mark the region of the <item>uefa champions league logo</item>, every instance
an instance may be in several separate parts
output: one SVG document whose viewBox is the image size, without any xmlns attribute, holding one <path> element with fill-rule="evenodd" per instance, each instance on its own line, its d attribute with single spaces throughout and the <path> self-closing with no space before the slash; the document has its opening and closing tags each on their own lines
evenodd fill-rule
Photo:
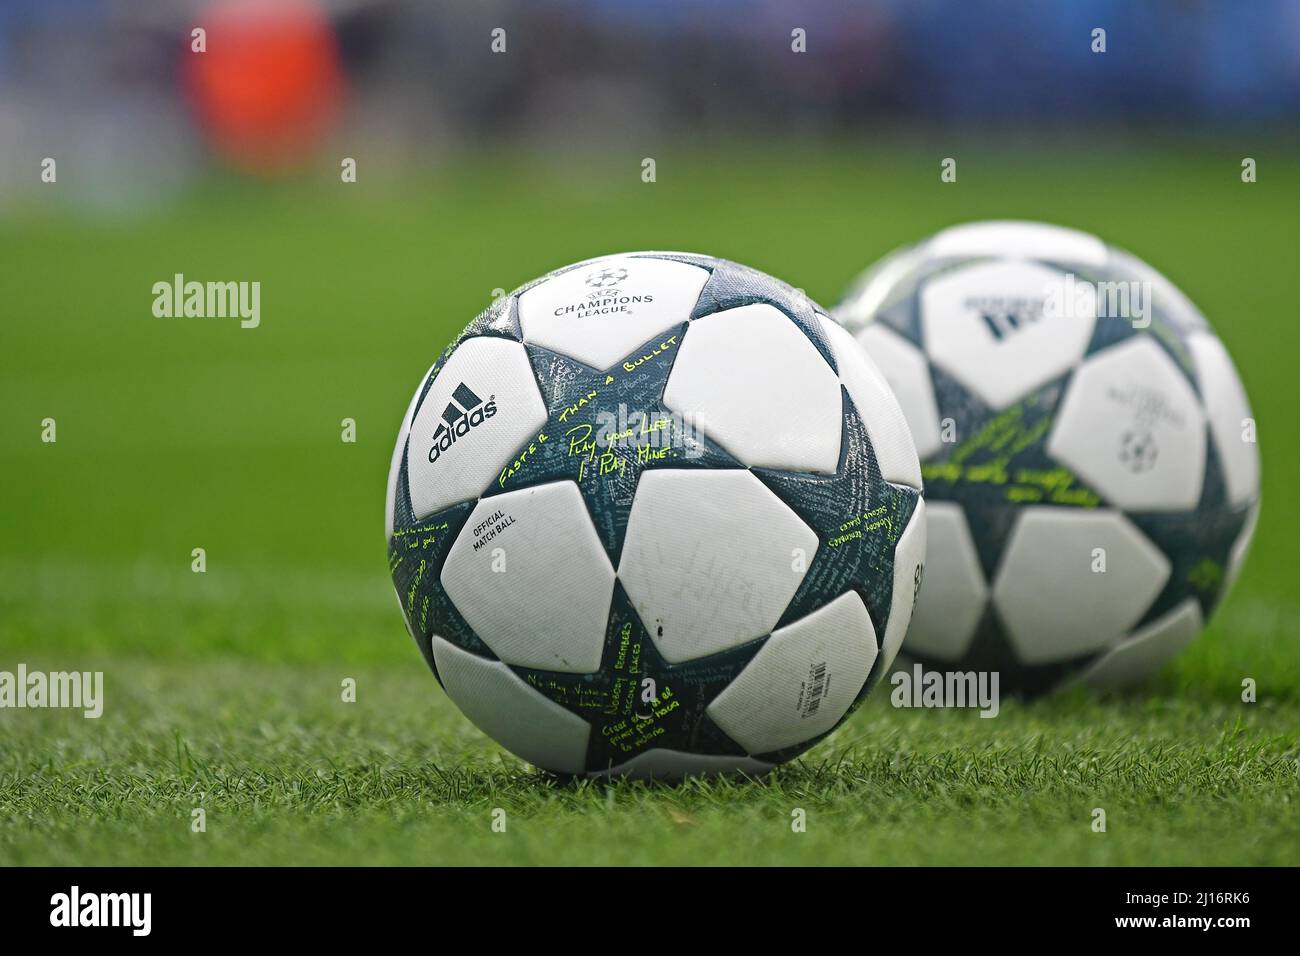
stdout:
<svg viewBox="0 0 1300 956">
<path fill-rule="evenodd" d="M 606 268 L 592 272 L 584 279 L 587 285 L 597 288 L 606 288 L 615 286 L 628 278 L 628 271 L 624 268 L 610 269 Z"/>
<path fill-rule="evenodd" d="M 592 292 L 588 293 L 588 299 L 595 300 L 618 295 L 620 291 L 616 286 L 627 279 L 628 271 L 624 268 L 607 268 L 590 272 L 585 279 L 585 283 L 593 288 Z"/>
</svg>

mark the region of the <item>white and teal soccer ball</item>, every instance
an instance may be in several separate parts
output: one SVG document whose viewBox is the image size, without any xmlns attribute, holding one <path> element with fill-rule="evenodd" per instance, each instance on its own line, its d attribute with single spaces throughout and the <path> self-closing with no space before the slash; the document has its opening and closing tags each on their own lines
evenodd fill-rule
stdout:
<svg viewBox="0 0 1300 956">
<path fill-rule="evenodd" d="M 852 288 L 835 313 L 874 359 L 900 399 L 923 464 L 930 545 L 926 576 L 904 654 L 936 670 L 998 670 L 1003 688 L 1035 693 L 1078 678 L 1103 686 L 1135 681 L 1156 669 L 1196 635 L 1229 588 L 1243 560 L 1256 520 L 1259 492 L 1259 457 L 1245 391 L 1224 346 L 1190 301 L 1152 267 L 1088 234 L 1037 223 L 985 222 L 954 227 L 883 259 Z"/>
<path fill-rule="evenodd" d="M 509 750 L 546 770 L 577 775 L 616 773 L 661 776 L 724 771 L 761 772 L 802 752 L 837 726 L 889 666 L 906 632 L 921 571 L 925 530 L 919 463 L 902 412 L 883 379 L 848 334 L 799 292 L 755 270 L 704 255 L 636 253 L 590 260 L 551 273 L 503 298 L 471 323 L 424 376 L 402 424 L 389 476 L 387 520 L 391 572 L 409 629 L 448 695 L 474 723 Z"/>
</svg>

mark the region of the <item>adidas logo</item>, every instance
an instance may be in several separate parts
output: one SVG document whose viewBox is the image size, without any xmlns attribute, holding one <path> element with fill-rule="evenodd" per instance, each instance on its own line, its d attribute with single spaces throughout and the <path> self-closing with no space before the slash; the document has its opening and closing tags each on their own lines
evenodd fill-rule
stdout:
<svg viewBox="0 0 1300 956">
<path fill-rule="evenodd" d="M 486 403 L 462 381 L 457 387 L 442 414 L 443 421 L 434 432 L 429 457 L 430 463 L 436 462 L 442 453 L 450 449 L 457 439 L 465 436 L 468 432 L 496 414 L 497 408 L 493 395 Z"/>
</svg>

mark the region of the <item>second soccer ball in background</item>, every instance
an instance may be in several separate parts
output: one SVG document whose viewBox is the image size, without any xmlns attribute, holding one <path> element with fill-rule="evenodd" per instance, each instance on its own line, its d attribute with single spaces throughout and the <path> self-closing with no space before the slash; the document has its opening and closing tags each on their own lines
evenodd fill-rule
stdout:
<svg viewBox="0 0 1300 956">
<path fill-rule="evenodd" d="M 1082 232 L 1037 223 L 985 222 L 954 227 L 887 257 L 862 276 L 835 312 L 877 363 L 899 398 L 922 459 L 930 542 L 925 578 L 903 654 L 937 670 L 999 670 L 1002 689 L 1039 693 L 1078 678 L 1102 687 L 1132 682 L 1154 671 L 1196 635 L 1229 589 L 1244 559 L 1258 513 L 1259 468 L 1254 426 L 1242 384 L 1222 343 L 1190 301 L 1164 277 L 1140 260 Z"/>
</svg>

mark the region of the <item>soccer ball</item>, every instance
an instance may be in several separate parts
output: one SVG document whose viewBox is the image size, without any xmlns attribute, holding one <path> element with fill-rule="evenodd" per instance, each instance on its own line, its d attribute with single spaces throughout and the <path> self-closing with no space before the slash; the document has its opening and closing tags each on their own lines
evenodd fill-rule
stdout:
<svg viewBox="0 0 1300 956">
<path fill-rule="evenodd" d="M 954 227 L 883 259 L 853 287 L 835 313 L 878 363 L 903 406 L 923 463 L 931 557 L 903 654 L 935 670 L 999 671 L 1001 688 L 1038 693 L 1077 679 L 1105 687 L 1133 682 L 1152 672 L 1197 634 L 1239 570 L 1255 525 L 1259 492 L 1258 453 L 1245 392 L 1223 345 L 1189 300 L 1150 266 L 1088 234 L 1036 223 L 986 222 Z"/>
<path fill-rule="evenodd" d="M 889 666 L 907 629 L 923 558 L 925 535 L 919 463 L 902 413 L 880 374 L 844 330 L 802 294 L 760 272 L 724 260 L 678 253 L 635 253 L 590 260 L 551 273 L 503 298 L 473 321 L 423 378 L 401 427 L 390 472 L 387 513 L 390 567 L 407 626 L 447 694 L 477 726 L 515 754 L 546 770 L 569 775 L 627 774 L 662 777 L 733 771 L 759 773 L 802 752 L 837 726 Z"/>
</svg>

